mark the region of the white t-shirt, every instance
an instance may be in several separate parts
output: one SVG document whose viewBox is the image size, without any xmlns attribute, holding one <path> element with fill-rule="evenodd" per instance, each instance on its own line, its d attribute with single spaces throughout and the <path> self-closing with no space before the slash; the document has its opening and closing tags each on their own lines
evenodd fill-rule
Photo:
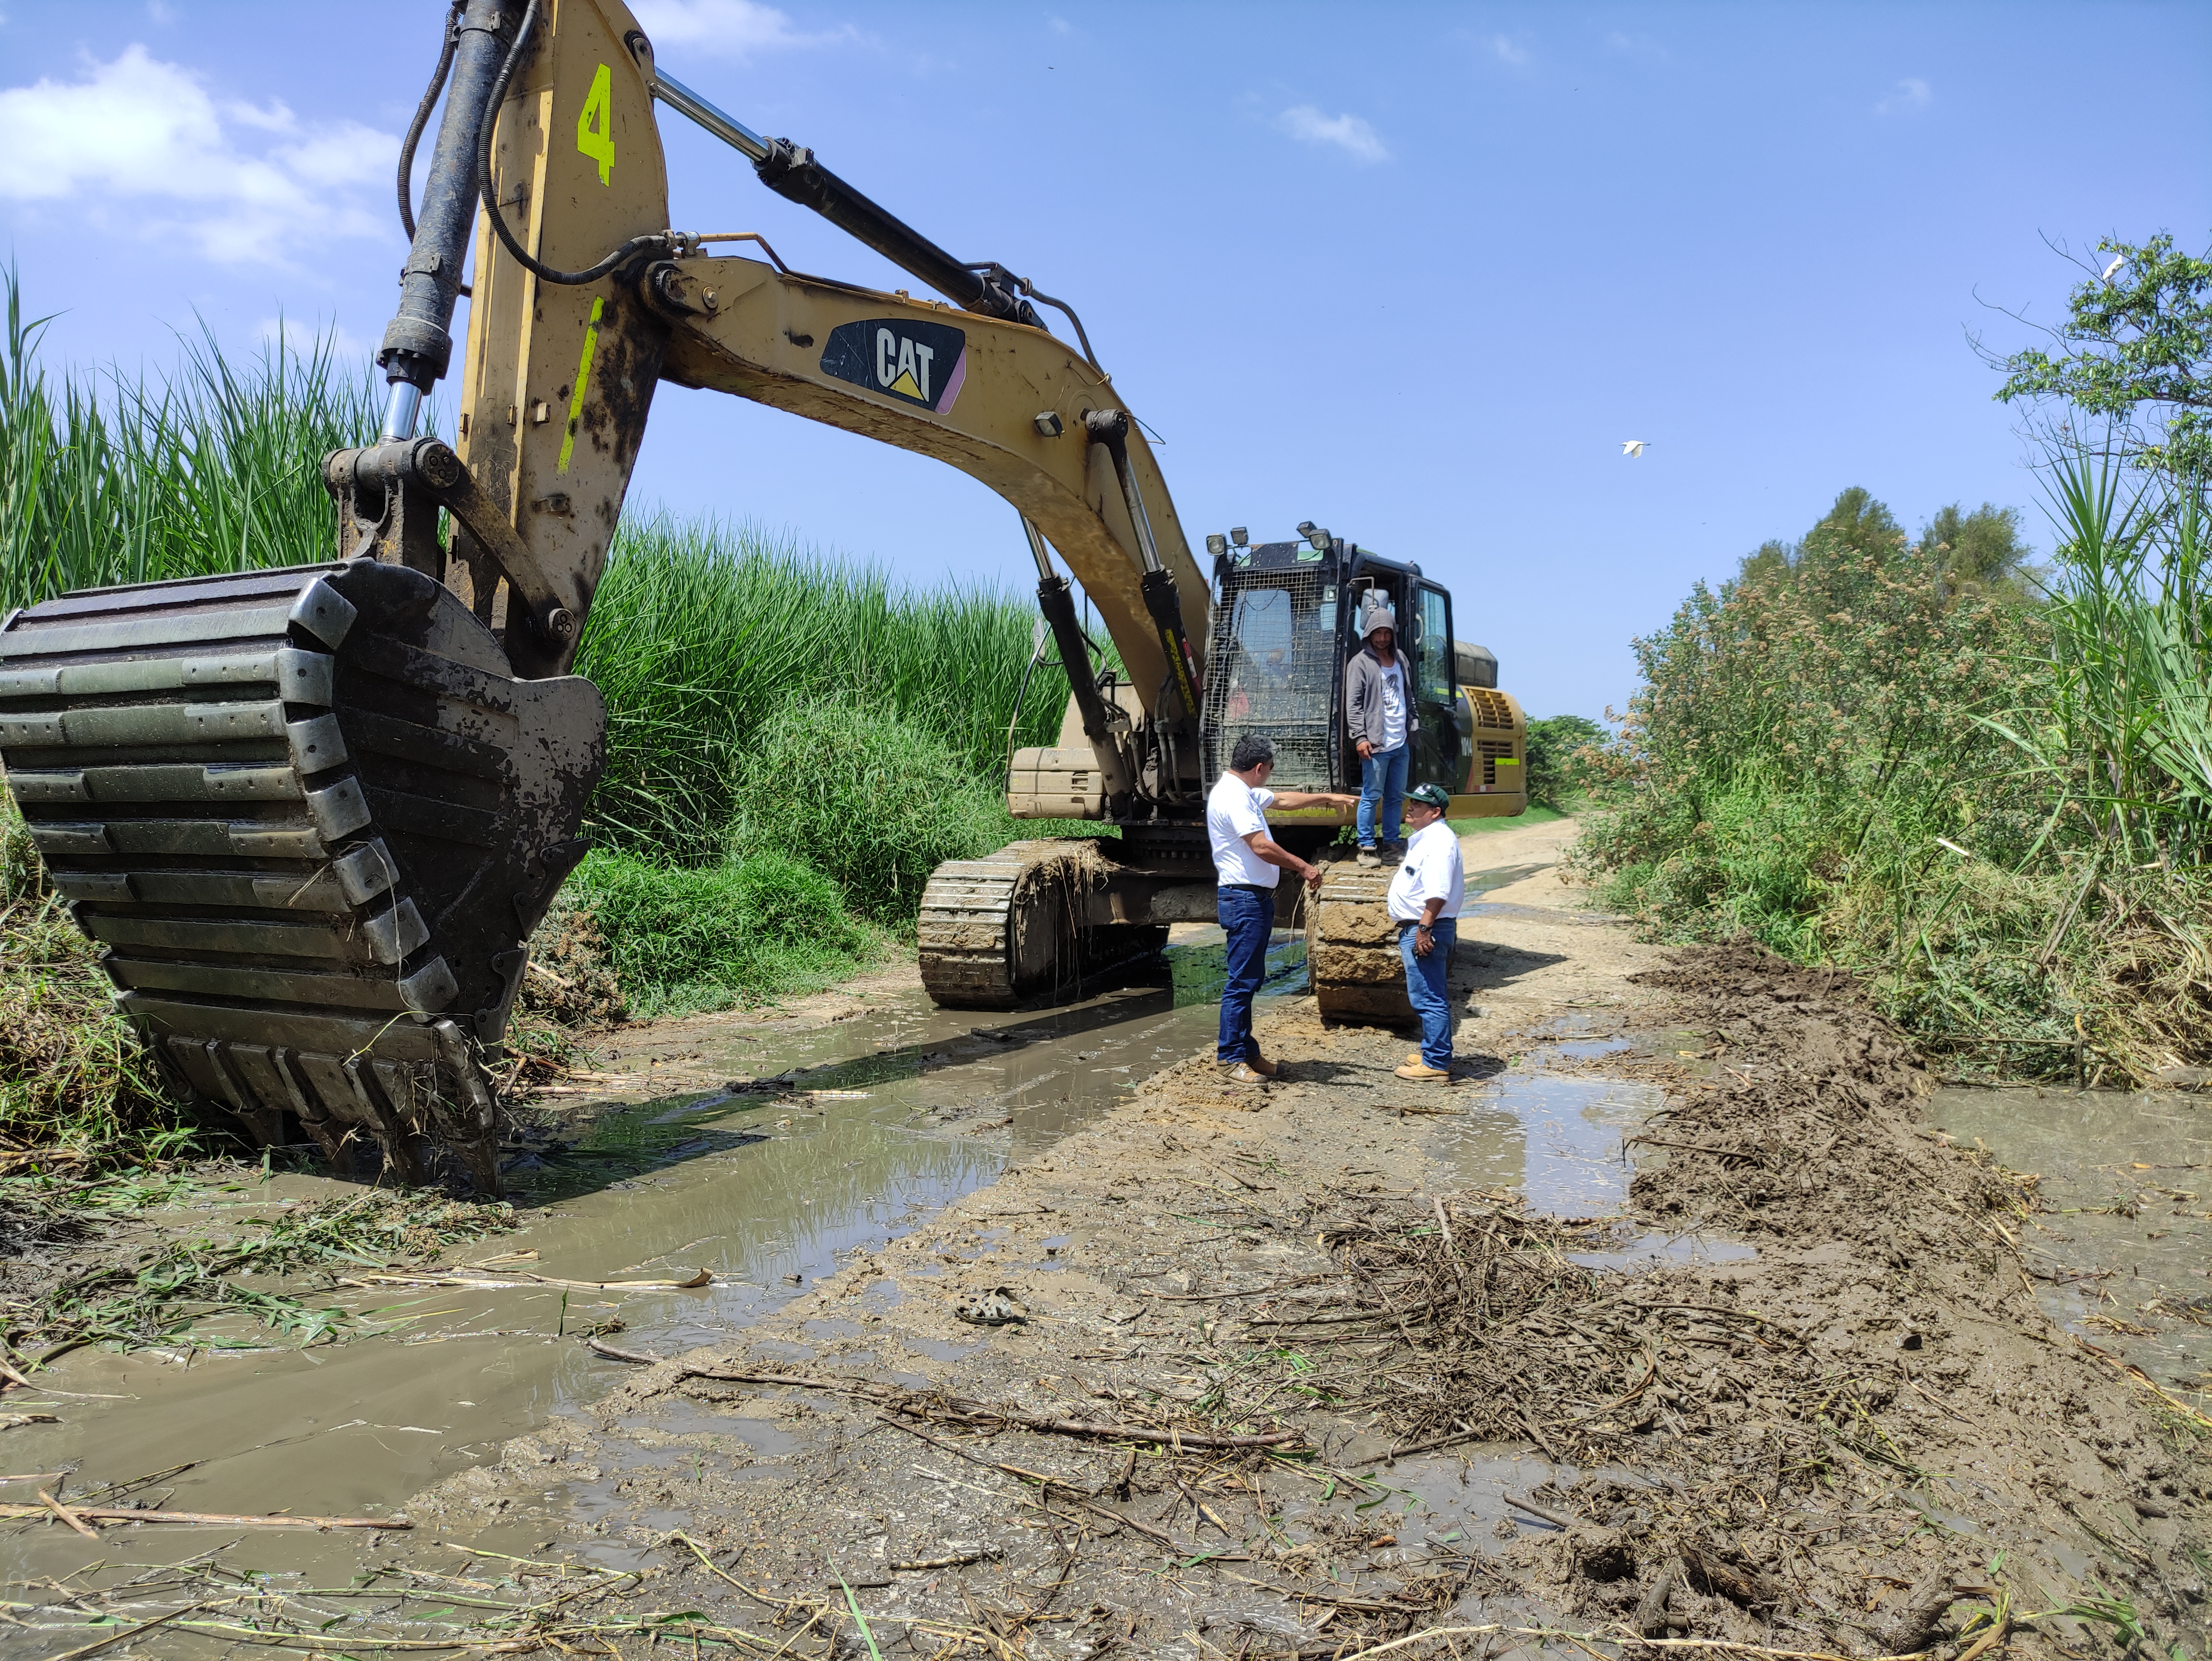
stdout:
<svg viewBox="0 0 2212 1661">
<path fill-rule="evenodd" d="M 1389 885 L 1387 905 L 1393 918 L 1401 922 L 1419 920 L 1428 899 L 1441 897 L 1444 900 L 1439 916 L 1456 919 L 1464 907 L 1463 866 L 1458 838 L 1445 821 L 1439 819 L 1414 833 L 1409 842 L 1407 855 Z"/>
<path fill-rule="evenodd" d="M 1275 800 L 1273 791 L 1249 787 L 1232 772 L 1224 770 L 1209 794 L 1206 816 L 1208 835 L 1219 885 L 1250 885 L 1273 889 L 1280 877 L 1279 868 L 1260 859 L 1243 837 L 1267 830 L 1263 811 Z"/>
<path fill-rule="evenodd" d="M 1383 712 L 1383 750 L 1401 748 L 1407 741 L 1407 723 L 1402 659 L 1381 671 L 1380 690 Z"/>
</svg>

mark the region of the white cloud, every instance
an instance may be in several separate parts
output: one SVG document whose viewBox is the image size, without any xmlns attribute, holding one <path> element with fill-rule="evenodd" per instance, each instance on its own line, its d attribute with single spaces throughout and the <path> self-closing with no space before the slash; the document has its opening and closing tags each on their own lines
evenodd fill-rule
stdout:
<svg viewBox="0 0 2212 1661">
<path fill-rule="evenodd" d="M 1909 77 L 1899 81 L 1891 94 L 1875 106 L 1875 113 L 1884 116 L 1912 113 L 1927 107 L 1932 103 L 1932 88 L 1925 79 Z"/>
<path fill-rule="evenodd" d="M 0 91 L 0 153 L 11 160 L 0 174 L 0 199 L 69 204 L 97 230 L 188 248 L 218 264 L 295 267 L 331 240 L 390 237 L 398 228 L 388 203 L 376 201 L 375 186 L 388 191 L 398 138 L 352 121 L 303 124 L 287 106 L 216 103 L 191 71 L 156 59 L 135 43 L 110 64 L 89 63 L 86 78 L 67 85 L 49 79 Z"/>
<path fill-rule="evenodd" d="M 860 38 L 850 24 L 829 32 L 808 33 L 798 29 L 785 11 L 757 0 L 636 0 L 631 9 L 657 49 L 672 46 L 691 48 L 703 54 L 745 59 L 761 52 L 818 46 Z"/>
<path fill-rule="evenodd" d="M 1328 118 L 1312 106 L 1303 105 L 1286 110 L 1276 119 L 1279 130 L 1305 143 L 1337 145 L 1358 161 L 1372 163 L 1389 160 L 1389 152 L 1366 119 L 1347 113 Z"/>
<path fill-rule="evenodd" d="M 1632 35 L 1617 30 L 1609 33 L 1605 39 L 1605 44 L 1610 51 L 1627 55 L 1647 58 L 1658 61 L 1664 61 L 1669 57 L 1665 48 L 1648 36 L 1641 34 Z"/>
<path fill-rule="evenodd" d="M 1501 63 L 1512 69 L 1522 70 L 1528 68 L 1533 60 L 1532 51 L 1504 34 L 1498 34 L 1491 37 L 1484 43 L 1488 52 Z"/>
</svg>

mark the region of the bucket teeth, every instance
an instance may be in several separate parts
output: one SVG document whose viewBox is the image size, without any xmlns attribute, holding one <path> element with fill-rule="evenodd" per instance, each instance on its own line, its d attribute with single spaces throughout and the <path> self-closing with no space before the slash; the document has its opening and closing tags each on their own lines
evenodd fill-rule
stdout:
<svg viewBox="0 0 2212 1661">
<path fill-rule="evenodd" d="M 587 681 L 513 678 L 498 639 L 438 582 L 404 568 L 362 561 L 77 593 L 14 614 L 0 630 L 0 765 L 55 886 L 100 952 L 120 1003 L 166 1073 L 268 1141 L 295 1121 L 335 1159 L 365 1136 L 410 1182 L 458 1165 L 481 1189 L 497 1190 L 498 1109 L 483 1064 L 502 1040 L 526 940 L 579 851 L 574 836 L 603 759 L 604 705 Z"/>
</svg>

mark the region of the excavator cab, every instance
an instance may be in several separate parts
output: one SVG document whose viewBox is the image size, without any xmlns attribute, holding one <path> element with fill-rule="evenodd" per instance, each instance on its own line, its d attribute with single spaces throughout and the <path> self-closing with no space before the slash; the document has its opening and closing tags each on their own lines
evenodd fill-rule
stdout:
<svg viewBox="0 0 2212 1661">
<path fill-rule="evenodd" d="M 1345 727 L 1342 696 L 1345 666 L 1363 647 L 1359 620 L 1374 599 L 1387 601 L 1398 619 L 1397 642 L 1419 717 L 1407 783 L 1438 783 L 1455 797 L 1454 818 L 1517 814 L 1526 806 L 1520 773 L 1526 727 L 1513 700 L 1496 691 L 1496 659 L 1486 648 L 1454 638 L 1451 595 L 1413 563 L 1396 562 L 1323 532 L 1295 540 L 1238 546 L 1218 556 L 1205 727 L 1206 782 L 1218 778 L 1238 739 L 1249 732 L 1268 738 L 1277 753 L 1273 781 L 1282 788 L 1309 791 L 1358 790 L 1362 770 Z"/>
</svg>

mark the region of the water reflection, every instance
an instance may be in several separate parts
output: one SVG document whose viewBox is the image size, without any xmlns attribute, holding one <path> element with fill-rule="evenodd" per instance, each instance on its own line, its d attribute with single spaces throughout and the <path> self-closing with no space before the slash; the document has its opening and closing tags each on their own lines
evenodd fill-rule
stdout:
<svg viewBox="0 0 2212 1661">
<path fill-rule="evenodd" d="M 1937 1091 L 1928 1107 L 1928 1121 L 1965 1142 L 1984 1147 L 2010 1170 L 2038 1173 L 2037 1206 L 2021 1241 L 2041 1301 L 2053 1317 L 2096 1347 L 2142 1367 L 2158 1384 L 2200 1411 L 2212 1410 L 2212 1114 L 2202 1097 L 2179 1093 L 1951 1088 Z"/>
</svg>

